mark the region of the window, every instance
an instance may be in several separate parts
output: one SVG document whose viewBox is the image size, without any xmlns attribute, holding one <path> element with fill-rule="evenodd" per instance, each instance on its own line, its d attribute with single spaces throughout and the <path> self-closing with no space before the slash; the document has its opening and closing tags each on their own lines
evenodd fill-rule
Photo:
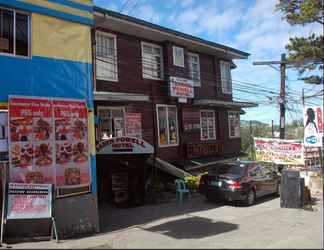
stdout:
<svg viewBox="0 0 324 250">
<path fill-rule="evenodd" d="M 108 139 L 114 137 L 120 137 L 125 135 L 125 115 L 124 108 L 116 107 L 98 107 L 99 127 L 99 133 L 100 137 L 99 140 Z"/>
<path fill-rule="evenodd" d="M 222 89 L 222 93 L 231 94 L 232 92 L 232 85 L 231 74 L 230 63 L 228 62 L 222 61 L 220 62 L 221 72 L 221 79 Z"/>
<path fill-rule="evenodd" d="M 173 146 L 178 145 L 178 131 L 177 112 L 177 108 L 174 106 L 161 105 L 157 105 L 158 130 L 159 146 Z"/>
<path fill-rule="evenodd" d="M 111 81 L 118 81 L 118 74 L 117 55 L 116 36 L 112 34 L 100 32 L 96 31 L 96 69 L 97 79 Z"/>
<path fill-rule="evenodd" d="M 143 78 L 150 79 L 156 79 L 158 80 L 163 79 L 163 66 L 162 47 L 157 45 L 142 42 L 142 68 Z"/>
<path fill-rule="evenodd" d="M 20 56 L 27 57 L 29 56 L 30 46 L 30 19 L 29 15 L 19 12 L 11 10 L 0 8 L 0 53 L 9 54 Z"/>
<path fill-rule="evenodd" d="M 240 137 L 240 112 L 238 111 L 229 111 L 228 114 L 229 133 L 229 137 Z"/>
<path fill-rule="evenodd" d="M 215 111 L 203 110 L 201 112 L 200 110 L 201 128 L 201 140 L 205 140 L 216 139 L 215 126 Z"/>
<path fill-rule="evenodd" d="M 188 53 L 188 61 L 190 77 L 194 82 L 194 86 L 201 86 L 200 81 L 200 67 L 199 56 L 198 54 Z"/>
<path fill-rule="evenodd" d="M 173 64 L 176 66 L 184 67 L 184 49 L 180 47 L 174 46 L 173 47 Z"/>
</svg>

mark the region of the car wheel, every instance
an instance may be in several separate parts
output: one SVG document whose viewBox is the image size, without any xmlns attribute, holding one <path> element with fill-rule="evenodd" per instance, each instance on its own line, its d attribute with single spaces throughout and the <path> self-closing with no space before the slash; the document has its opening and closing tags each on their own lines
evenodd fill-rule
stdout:
<svg viewBox="0 0 324 250">
<path fill-rule="evenodd" d="M 255 202 L 255 192 L 252 190 L 250 190 L 246 196 L 245 203 L 247 206 L 250 206 L 254 204 Z"/>
</svg>

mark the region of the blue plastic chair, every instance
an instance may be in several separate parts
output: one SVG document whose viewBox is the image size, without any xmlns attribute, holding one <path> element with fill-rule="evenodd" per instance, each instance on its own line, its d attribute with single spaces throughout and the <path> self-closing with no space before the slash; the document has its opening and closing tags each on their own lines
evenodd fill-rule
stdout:
<svg viewBox="0 0 324 250">
<path fill-rule="evenodd" d="M 191 194 L 189 190 L 189 189 L 186 188 L 186 185 L 184 181 L 180 179 L 176 179 L 175 181 L 176 187 L 176 196 L 178 203 L 182 204 L 183 202 L 183 197 L 186 193 L 190 199 L 191 198 Z"/>
</svg>

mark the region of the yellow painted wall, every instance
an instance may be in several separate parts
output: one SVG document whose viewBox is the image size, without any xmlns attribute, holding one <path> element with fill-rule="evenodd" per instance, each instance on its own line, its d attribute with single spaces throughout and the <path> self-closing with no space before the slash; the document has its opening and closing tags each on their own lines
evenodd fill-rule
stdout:
<svg viewBox="0 0 324 250">
<path fill-rule="evenodd" d="M 80 24 L 63 20 L 48 16 L 32 13 L 32 55 L 45 57 L 75 61 L 89 63 L 92 61 L 91 54 L 91 30 L 90 26 Z"/>
</svg>

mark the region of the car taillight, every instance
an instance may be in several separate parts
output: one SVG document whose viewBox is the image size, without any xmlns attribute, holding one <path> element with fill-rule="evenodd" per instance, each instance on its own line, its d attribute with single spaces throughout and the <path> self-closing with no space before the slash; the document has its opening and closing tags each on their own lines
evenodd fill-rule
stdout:
<svg viewBox="0 0 324 250">
<path fill-rule="evenodd" d="M 229 186 L 228 187 L 232 189 L 238 189 L 242 188 L 240 181 L 230 181 L 228 182 Z"/>
</svg>

